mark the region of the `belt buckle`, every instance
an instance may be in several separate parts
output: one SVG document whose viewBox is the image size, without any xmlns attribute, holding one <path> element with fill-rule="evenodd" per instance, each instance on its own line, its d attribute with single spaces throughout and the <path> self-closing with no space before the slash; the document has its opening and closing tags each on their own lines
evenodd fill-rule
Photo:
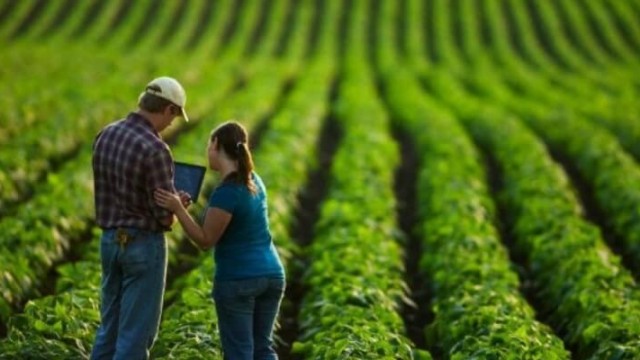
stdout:
<svg viewBox="0 0 640 360">
<path fill-rule="evenodd" d="M 116 232 L 116 241 L 120 246 L 121 250 L 123 250 L 132 238 L 130 234 L 124 229 L 120 228 L 118 228 Z"/>
</svg>

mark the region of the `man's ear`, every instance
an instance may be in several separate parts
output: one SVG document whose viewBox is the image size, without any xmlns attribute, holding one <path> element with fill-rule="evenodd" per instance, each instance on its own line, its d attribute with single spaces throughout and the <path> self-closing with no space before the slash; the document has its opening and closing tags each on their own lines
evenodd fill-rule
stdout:
<svg viewBox="0 0 640 360">
<path fill-rule="evenodd" d="M 181 114 L 180 109 L 179 107 L 173 104 L 170 104 L 166 107 L 168 108 L 171 115 L 176 116 L 180 115 Z"/>
</svg>

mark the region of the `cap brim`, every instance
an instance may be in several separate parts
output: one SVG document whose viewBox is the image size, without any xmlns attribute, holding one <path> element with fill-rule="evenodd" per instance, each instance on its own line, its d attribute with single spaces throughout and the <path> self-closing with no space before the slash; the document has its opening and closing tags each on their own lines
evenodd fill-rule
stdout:
<svg viewBox="0 0 640 360">
<path fill-rule="evenodd" d="M 186 122 L 189 122 L 189 119 L 185 110 L 183 107 L 180 107 L 182 116 Z"/>
</svg>

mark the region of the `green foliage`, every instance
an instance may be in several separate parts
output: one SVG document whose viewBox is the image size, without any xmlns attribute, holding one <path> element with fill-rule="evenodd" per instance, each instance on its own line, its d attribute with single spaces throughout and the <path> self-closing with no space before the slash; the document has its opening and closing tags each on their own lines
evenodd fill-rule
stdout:
<svg viewBox="0 0 640 360">
<path fill-rule="evenodd" d="M 506 250 L 500 242 L 493 224 L 495 211 L 484 181 L 485 175 L 477 152 L 461 126 L 454 117 L 422 92 L 415 79 L 405 72 L 393 71 L 383 78 L 385 92 L 391 108 L 399 119 L 400 126 L 413 135 L 419 153 L 421 166 L 418 179 L 419 228 L 424 250 L 420 262 L 420 272 L 429 277 L 429 286 L 434 295 L 433 308 L 435 318 L 425 331 L 429 345 L 452 359 L 487 358 L 568 359 L 569 355 L 559 338 L 552 334 L 549 328 L 536 320 L 534 313 L 519 292 L 519 279 L 512 269 Z M 427 122 L 428 128 L 418 131 Z"/>
<path fill-rule="evenodd" d="M 9 325 L 10 330 L 7 338 L 0 342 L 0 358 L 7 359 L 27 358 L 36 359 L 71 358 L 85 358 L 89 356 L 99 321 L 99 303 L 94 297 L 95 289 L 75 291 L 39 299 L 37 303 L 31 301 L 25 306 L 24 313 L 11 318 Z"/>
<path fill-rule="evenodd" d="M 90 156 L 92 135 L 128 107 L 133 109 L 140 86 L 158 73 L 175 74 L 187 87 L 192 123 L 169 128 L 164 137 L 181 134 L 173 152 L 181 160 L 203 163 L 206 135 L 215 124 L 234 117 L 255 131 L 263 118 L 267 122 L 255 160 L 269 190 L 272 231 L 288 273 L 302 269 L 307 290 L 300 317 L 302 335 L 293 346 L 293 353 L 312 359 L 432 359 L 428 351 L 412 349 L 397 311 L 402 303 L 409 302 L 403 276 L 403 241 L 394 219 L 393 171 L 402 159 L 387 127 L 389 120 L 375 90 L 380 84 L 392 115 L 417 144 L 419 155 L 419 233 L 425 250 L 419 266 L 432 297 L 435 319 L 424 331 L 431 349 L 448 359 L 567 359 L 560 336 L 578 359 L 640 359 L 640 297 L 636 280 L 602 239 L 602 230 L 586 221 L 571 181 L 578 179 L 588 187 L 607 227 L 619 241 L 632 273 L 640 272 L 640 128 L 638 103 L 640 27 L 634 2 L 520 1 L 462 1 L 453 6 L 446 1 L 276 1 L 268 2 L 198 1 L 163 3 L 148 22 L 150 0 L 122 7 L 121 3 L 82 1 L 67 12 L 62 1 L 6 3 L 0 20 L 0 109 L 0 320 L 8 325 L 8 336 L 0 342 L 0 358 L 87 358 L 97 324 L 99 287 L 98 233 L 92 223 Z M 194 262 L 198 268 L 174 282 L 154 355 L 158 358 L 221 358 L 214 308 L 209 295 L 213 266 L 211 258 L 191 259 L 170 252 L 170 264 Z M 345 134 L 331 166 L 330 192 L 322 207 L 313 245 L 302 250 L 289 235 L 298 194 L 315 164 L 319 129 L 331 109 Z M 498 194 L 492 198 L 487 186 L 487 164 L 467 133 L 499 169 Z M 54 267 L 58 276 L 54 296 L 40 297 L 43 283 Z M 524 290 L 532 293 L 538 314 L 524 301 L 517 271 L 526 279 Z M 505 227 L 515 267 L 501 241 L 496 225 Z M 178 230 L 170 235 L 171 251 L 185 236 Z M 340 82 L 336 101 L 328 100 L 335 76 Z M 549 152 L 573 173 L 571 179 L 552 159 Z M 371 63 L 378 65 L 379 84 L 372 81 Z M 498 225 L 493 200 L 504 210 Z M 72 249 L 78 259 L 60 266 Z M 79 248 L 80 240 L 92 238 L 90 245 Z"/>
</svg>

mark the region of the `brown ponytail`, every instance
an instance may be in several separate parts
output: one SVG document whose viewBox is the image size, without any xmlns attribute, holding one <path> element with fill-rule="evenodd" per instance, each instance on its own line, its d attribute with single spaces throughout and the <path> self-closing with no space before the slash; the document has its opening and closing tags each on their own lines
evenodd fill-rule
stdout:
<svg viewBox="0 0 640 360">
<path fill-rule="evenodd" d="M 243 184 L 254 194 L 258 191 L 254 182 L 253 183 L 252 174 L 254 167 L 252 157 L 249 146 L 248 138 L 248 134 L 245 128 L 239 123 L 235 121 L 229 121 L 222 124 L 212 131 L 210 141 L 217 139 L 218 149 L 222 148 L 227 155 L 233 160 L 237 161 L 238 165 L 238 171 L 230 174 L 224 180 Z"/>
</svg>

